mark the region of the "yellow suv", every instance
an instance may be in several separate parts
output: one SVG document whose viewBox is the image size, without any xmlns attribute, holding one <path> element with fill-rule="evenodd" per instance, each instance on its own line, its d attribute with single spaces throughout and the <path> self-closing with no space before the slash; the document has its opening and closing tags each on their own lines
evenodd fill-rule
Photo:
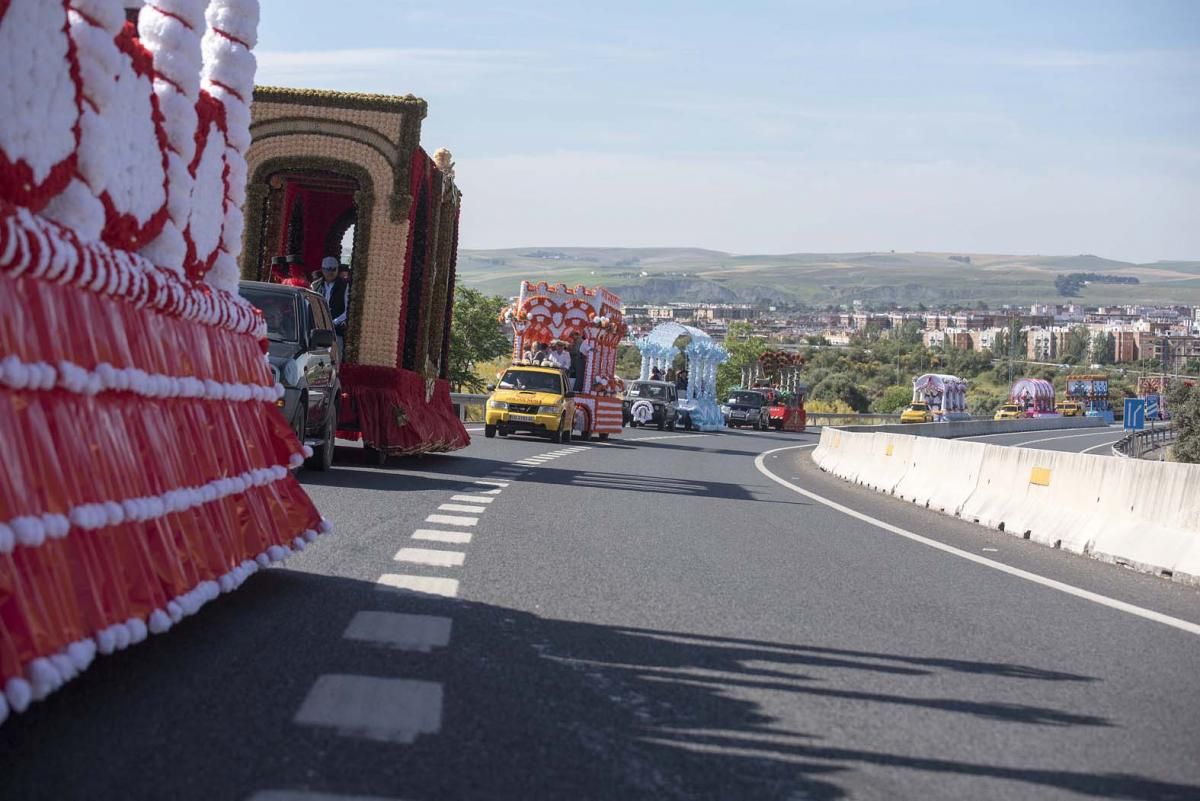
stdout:
<svg viewBox="0 0 1200 801">
<path fill-rule="evenodd" d="M 1055 411 L 1063 417 L 1083 416 L 1084 412 L 1080 403 L 1075 401 L 1061 401 L 1055 404 Z"/>
<path fill-rule="evenodd" d="M 929 423 L 934 421 L 933 413 L 928 403 L 922 402 L 913 402 L 901 412 L 900 423 Z"/>
<path fill-rule="evenodd" d="M 528 366 L 512 366 L 505 371 L 497 384 L 488 387 L 491 394 L 486 403 L 484 437 L 493 438 L 498 432 L 502 437 L 514 432 L 526 432 L 547 435 L 556 443 L 570 441 L 574 412 L 573 393 L 568 392 L 563 370 L 555 368 Z"/>
<path fill-rule="evenodd" d="M 1019 419 L 1025 417 L 1024 411 L 1018 404 L 1004 404 L 997 409 L 994 416 L 994 420 Z"/>
</svg>

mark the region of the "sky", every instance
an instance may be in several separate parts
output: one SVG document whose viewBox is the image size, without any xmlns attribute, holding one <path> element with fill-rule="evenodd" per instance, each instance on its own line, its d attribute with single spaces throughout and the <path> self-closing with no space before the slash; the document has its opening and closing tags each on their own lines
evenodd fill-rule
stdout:
<svg viewBox="0 0 1200 801">
<path fill-rule="evenodd" d="M 258 54 L 260 84 L 421 96 L 430 103 L 421 138 L 426 149 L 451 148 L 464 198 L 462 248 L 541 246 L 700 247 L 737 253 L 936 251 L 1070 255 L 1086 253 L 1139 262 L 1200 259 L 1200 2 L 1156 0 L 953 2 L 754 0 L 609 0 L 598 2 L 367 0 L 262 0 Z"/>
</svg>

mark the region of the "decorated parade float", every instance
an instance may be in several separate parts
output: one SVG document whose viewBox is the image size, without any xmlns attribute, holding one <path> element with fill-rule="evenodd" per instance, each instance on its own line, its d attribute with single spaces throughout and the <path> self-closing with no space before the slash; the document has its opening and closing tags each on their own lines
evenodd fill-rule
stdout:
<svg viewBox="0 0 1200 801">
<path fill-rule="evenodd" d="M 688 421 L 688 428 L 704 431 L 721 430 L 725 425 L 716 396 L 716 374 L 718 366 L 729 358 L 728 353 L 705 332 L 697 328 L 667 321 L 657 326 L 644 336 L 637 339 L 636 343 L 642 356 L 639 380 L 650 380 L 655 373 L 666 376 L 681 353 L 686 357 L 686 380 L 679 389 L 678 408 Z M 686 343 L 681 350 L 677 343 L 684 338 Z"/>
<path fill-rule="evenodd" d="M 546 282 L 522 281 L 518 298 L 501 314 L 501 321 L 511 326 L 514 336 L 512 358 L 514 364 L 527 362 L 526 354 L 535 351 L 537 345 L 558 341 L 569 342 L 573 333 L 582 335 L 580 369 L 582 375 L 574 384 L 574 406 L 573 435 L 586 440 L 592 433 L 604 438 L 622 431 L 622 402 L 623 382 L 615 376 L 617 347 L 626 334 L 620 298 L 602 287 L 590 288 L 578 286 L 572 289 L 562 284 L 551 285 Z"/>
<path fill-rule="evenodd" d="M 247 280 L 270 281 L 272 261 L 283 256 L 299 257 L 308 270 L 315 270 L 325 257 L 341 258 L 343 240 L 352 238 L 350 298 L 341 379 L 342 394 L 337 425 L 340 438 L 360 439 L 378 462 L 392 455 L 447 451 L 465 447 L 470 440 L 451 403 L 448 370 L 461 194 L 456 186 L 450 153 L 442 149 L 430 157 L 420 145 L 420 131 L 428 106 L 418 98 L 257 87 L 251 112 L 245 235 L 240 274 Z"/>
<path fill-rule="evenodd" d="M 967 382 L 956 376 L 940 374 L 924 374 L 914 379 L 912 402 L 917 403 L 927 403 L 936 421 L 942 422 L 969 419 L 966 402 Z"/>
<path fill-rule="evenodd" d="M 757 361 L 763 376 L 756 384 L 768 387 L 770 391 L 768 396 L 770 425 L 776 431 L 805 432 L 807 416 L 804 404 L 808 388 L 802 382 L 800 376 L 805 361 L 802 354 L 781 350 L 764 352 Z"/>
<path fill-rule="evenodd" d="M 1010 403 L 1018 405 L 1025 415 L 1030 417 L 1057 416 L 1055 409 L 1055 391 L 1053 386 L 1050 382 L 1043 379 L 1031 378 L 1022 378 L 1013 383 L 1009 396 Z"/>
<path fill-rule="evenodd" d="M 1078 374 L 1066 376 L 1066 395 L 1068 399 L 1080 404 L 1087 417 L 1100 417 L 1110 423 L 1115 419 L 1109 395 L 1109 377 L 1104 374 Z"/>
<path fill-rule="evenodd" d="M 59 688 L 95 658 L 167 630 L 206 603 L 329 529 L 290 472 L 308 455 L 274 406 L 280 391 L 266 362 L 263 317 L 237 294 L 243 207 L 258 7 L 254 0 L 160 0 L 126 9 L 120 0 L 2 0 L 0 8 L 0 267 L 7 289 L 0 296 L 0 443 L 8 461 L 0 486 L 0 721 Z"/>
</svg>

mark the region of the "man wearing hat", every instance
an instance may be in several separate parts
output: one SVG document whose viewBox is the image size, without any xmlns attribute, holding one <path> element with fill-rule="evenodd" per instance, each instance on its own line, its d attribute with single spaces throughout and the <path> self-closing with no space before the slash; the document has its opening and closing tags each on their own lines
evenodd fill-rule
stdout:
<svg viewBox="0 0 1200 801">
<path fill-rule="evenodd" d="M 327 256 L 321 262 L 321 276 L 312 284 L 311 289 L 324 297 L 330 309 L 340 350 L 344 351 L 344 340 L 349 304 L 349 282 L 339 276 L 340 266 L 338 259 L 332 256 Z"/>
<path fill-rule="evenodd" d="M 289 267 L 289 277 L 280 282 L 285 285 L 305 288 L 309 287 L 304 268 L 304 264 L 302 256 L 295 254 L 287 256 L 287 263 Z"/>
</svg>

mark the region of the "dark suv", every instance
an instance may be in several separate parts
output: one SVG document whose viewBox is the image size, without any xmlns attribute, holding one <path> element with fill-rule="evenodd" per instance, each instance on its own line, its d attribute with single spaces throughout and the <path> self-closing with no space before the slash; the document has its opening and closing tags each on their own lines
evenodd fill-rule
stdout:
<svg viewBox="0 0 1200 801">
<path fill-rule="evenodd" d="M 661 430 L 666 429 L 675 430 L 679 417 L 676 388 L 673 383 L 662 381 L 635 381 L 628 386 L 622 408 L 623 424 L 633 426 L 655 424 Z"/>
<path fill-rule="evenodd" d="M 727 427 L 741 427 L 750 424 L 754 430 L 764 430 L 770 427 L 769 407 L 768 398 L 763 392 L 748 390 L 733 390 L 730 394 L 726 402 L 722 407 L 722 411 Z"/>
<path fill-rule="evenodd" d="M 269 346 L 268 359 L 276 378 L 284 387 L 284 397 L 278 402 L 281 412 L 302 442 L 313 449 L 313 455 L 305 464 L 312 469 L 325 470 L 332 464 L 337 426 L 338 399 L 340 394 L 339 370 L 341 359 L 329 309 L 324 298 L 319 294 L 306 289 L 272 283 L 244 281 L 239 284 L 239 293 L 262 311 L 267 323 Z"/>
</svg>

